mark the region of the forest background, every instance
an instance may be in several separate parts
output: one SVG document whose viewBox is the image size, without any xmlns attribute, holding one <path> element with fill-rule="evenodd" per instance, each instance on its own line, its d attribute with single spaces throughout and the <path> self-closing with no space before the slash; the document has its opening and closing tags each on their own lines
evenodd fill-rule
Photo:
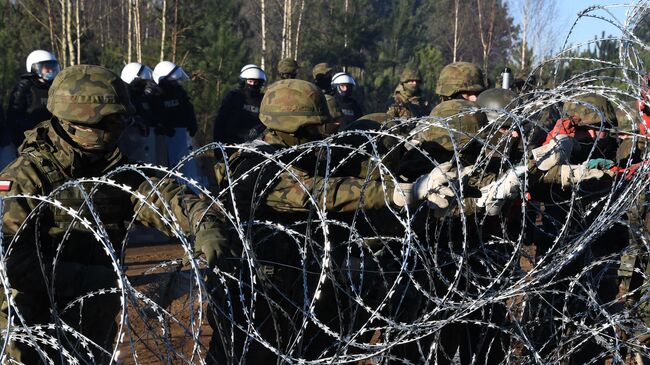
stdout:
<svg viewBox="0 0 650 365">
<path fill-rule="evenodd" d="M 558 39 L 567 29 L 553 29 L 558 13 L 557 0 L 332 0 L 0 0 L 0 103 L 6 106 L 8 96 L 24 69 L 25 57 L 34 49 L 53 50 L 63 67 L 83 63 L 103 65 L 119 73 L 127 62 L 142 62 L 153 68 L 160 60 L 170 60 L 182 66 L 191 75 L 191 81 L 186 83 L 200 121 L 200 136 L 211 137 L 211 123 L 225 92 L 237 85 L 240 67 L 249 63 L 260 64 L 265 70 L 271 84 L 276 78 L 276 62 L 285 57 L 292 57 L 300 63 L 299 78 L 311 80 L 311 68 L 315 63 L 328 62 L 338 70 L 349 72 L 359 83 L 354 93 L 367 112 L 384 111 L 405 66 L 417 66 L 423 73 L 425 98 L 433 101 L 437 76 L 444 65 L 456 61 L 474 62 L 484 69 L 490 82 L 495 83 L 504 67 L 510 67 L 518 77 L 525 76 L 554 53 Z M 564 55 L 611 60 L 618 59 L 617 43 L 604 35 L 590 46 L 576 48 Z M 560 78 L 568 76 L 581 66 L 575 63 L 565 63 L 559 73 Z"/>
</svg>

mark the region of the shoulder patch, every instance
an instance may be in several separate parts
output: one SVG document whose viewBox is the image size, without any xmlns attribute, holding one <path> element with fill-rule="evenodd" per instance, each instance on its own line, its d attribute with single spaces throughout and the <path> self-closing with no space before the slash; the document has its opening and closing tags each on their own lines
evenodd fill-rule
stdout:
<svg viewBox="0 0 650 365">
<path fill-rule="evenodd" d="M 0 180 L 0 191 L 10 191 L 13 183 L 11 180 Z"/>
</svg>

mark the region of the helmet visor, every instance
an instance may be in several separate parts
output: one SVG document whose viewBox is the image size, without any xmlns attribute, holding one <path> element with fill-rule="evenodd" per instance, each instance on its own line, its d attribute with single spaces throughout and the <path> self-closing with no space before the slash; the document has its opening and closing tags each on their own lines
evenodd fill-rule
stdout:
<svg viewBox="0 0 650 365">
<path fill-rule="evenodd" d="M 45 61 L 41 62 L 33 64 L 34 71 L 43 79 L 47 81 L 52 81 L 60 71 L 60 64 L 56 61 Z"/>
<path fill-rule="evenodd" d="M 161 78 L 162 80 L 171 81 L 184 81 L 189 79 L 189 77 L 182 68 L 177 66 L 168 76 Z"/>
</svg>

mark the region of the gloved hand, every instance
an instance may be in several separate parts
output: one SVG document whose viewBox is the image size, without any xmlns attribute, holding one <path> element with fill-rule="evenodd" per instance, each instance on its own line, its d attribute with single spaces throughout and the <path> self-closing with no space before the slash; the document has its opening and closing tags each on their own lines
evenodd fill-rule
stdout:
<svg viewBox="0 0 650 365">
<path fill-rule="evenodd" d="M 552 167 L 568 163 L 569 158 L 573 149 L 574 143 L 574 139 L 568 135 L 558 135 L 543 145 L 532 150 L 533 157 L 537 168 L 542 171 L 549 171 Z"/>
<path fill-rule="evenodd" d="M 570 117 L 572 118 L 559 119 L 551 131 L 547 135 L 544 145 L 548 144 L 552 140 L 561 135 L 575 136 L 576 128 L 581 119 L 577 117 Z"/>
<path fill-rule="evenodd" d="M 606 178 L 606 173 L 599 169 L 591 169 L 584 165 L 562 165 L 560 168 L 561 185 L 564 188 L 568 187 L 574 184 L 588 182 L 595 182 L 602 179 Z"/>
<path fill-rule="evenodd" d="M 436 209 L 444 209 L 448 208 L 455 195 L 453 190 L 449 186 L 458 180 L 455 173 L 449 173 L 453 166 L 451 162 L 446 162 L 433 169 L 430 173 L 422 175 L 413 184 L 399 184 L 399 189 L 395 188 L 393 195 L 393 201 L 398 206 L 403 206 L 412 204 L 427 199 L 431 208 Z"/>
<path fill-rule="evenodd" d="M 501 211 L 503 206 L 507 201 L 511 201 L 521 193 L 521 183 L 518 177 L 524 174 L 526 169 L 525 166 L 520 166 L 509 170 L 501 177 L 496 181 L 482 188 L 481 189 L 482 196 L 476 200 L 477 206 L 485 208 L 487 215 L 491 216 L 498 215 Z"/>
<path fill-rule="evenodd" d="M 213 269 L 216 265 L 221 270 L 227 272 L 232 272 L 234 267 L 231 260 L 228 258 L 232 258 L 232 254 L 228 248 L 226 239 L 223 236 L 220 229 L 214 226 L 207 228 L 200 228 L 195 237 L 195 250 L 203 253 L 208 263 L 208 268 Z"/>
<path fill-rule="evenodd" d="M 601 169 L 599 170 L 611 169 L 615 164 L 615 162 L 611 160 L 602 158 L 597 158 L 599 159 L 591 159 L 586 162 L 586 167 L 589 169 Z"/>
</svg>

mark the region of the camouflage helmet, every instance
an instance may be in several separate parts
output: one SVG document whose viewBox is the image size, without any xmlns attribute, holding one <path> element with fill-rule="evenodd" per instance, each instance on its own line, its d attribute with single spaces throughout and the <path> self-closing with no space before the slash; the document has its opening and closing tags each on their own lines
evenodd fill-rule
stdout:
<svg viewBox="0 0 650 365">
<path fill-rule="evenodd" d="M 288 133 L 294 133 L 301 127 L 307 125 L 320 125 L 330 120 L 327 103 L 324 95 L 320 89 L 315 85 L 307 81 L 295 79 L 288 79 L 276 82 L 267 89 L 261 102 L 259 117 L 262 123 L 268 128 L 272 130 Z"/>
<path fill-rule="evenodd" d="M 401 83 L 413 80 L 418 81 L 422 81 L 422 77 L 420 71 L 418 70 L 420 69 L 407 67 L 403 71 L 400 77 L 400 81 Z"/>
<path fill-rule="evenodd" d="M 315 80 L 319 75 L 328 75 L 328 74 L 333 72 L 333 68 L 327 63 L 319 63 L 314 66 L 312 71 L 312 75 Z"/>
<path fill-rule="evenodd" d="M 447 151 L 454 151 L 454 145 L 451 139 L 452 136 L 458 149 L 461 149 L 471 142 L 474 136 L 478 134 L 481 128 L 488 124 L 487 118 L 483 112 L 476 111 L 479 107 L 477 103 L 462 99 L 455 99 L 442 102 L 432 110 L 430 116 L 445 120 L 449 128 L 438 126 L 432 126 L 418 133 L 416 138 L 422 142 L 430 141 L 438 144 Z"/>
<path fill-rule="evenodd" d="M 285 58 L 281 60 L 280 60 L 278 64 L 278 73 L 283 74 L 291 74 L 296 73 L 299 67 L 298 63 L 294 59 L 290 58 Z"/>
<path fill-rule="evenodd" d="M 60 119 L 80 124 L 92 125 L 97 124 L 106 116 L 114 114 L 132 114 L 136 111 L 131 103 L 126 84 L 121 79 L 118 75 L 103 67 L 91 65 L 77 65 L 65 69 L 58 74 L 49 90 L 47 108 L 53 115 Z"/>
<path fill-rule="evenodd" d="M 601 112 L 605 119 L 605 123 L 609 124 L 609 127 L 616 127 L 618 124 L 615 111 L 611 103 L 603 96 L 591 93 L 574 97 L 571 101 L 565 103 L 563 107 L 563 113 L 568 117 L 575 116 L 580 118 L 579 125 L 586 126 L 600 126 L 602 121 Z"/>
<path fill-rule="evenodd" d="M 483 71 L 477 66 L 471 63 L 465 62 L 457 62 L 445 66 L 441 71 L 436 87 L 436 95 L 450 97 L 461 92 L 481 92 L 486 88 L 484 78 Z"/>
<path fill-rule="evenodd" d="M 516 102 L 513 103 L 517 97 L 516 93 L 508 89 L 498 88 L 493 88 L 484 91 L 479 95 L 476 102 L 481 108 L 494 109 L 504 109 L 509 111 L 515 107 Z M 497 111 L 493 110 L 486 110 L 485 113 L 488 120 L 491 123 L 495 122 L 501 114 Z M 504 126 L 509 126 L 512 122 L 511 118 L 500 119 Z"/>
</svg>

